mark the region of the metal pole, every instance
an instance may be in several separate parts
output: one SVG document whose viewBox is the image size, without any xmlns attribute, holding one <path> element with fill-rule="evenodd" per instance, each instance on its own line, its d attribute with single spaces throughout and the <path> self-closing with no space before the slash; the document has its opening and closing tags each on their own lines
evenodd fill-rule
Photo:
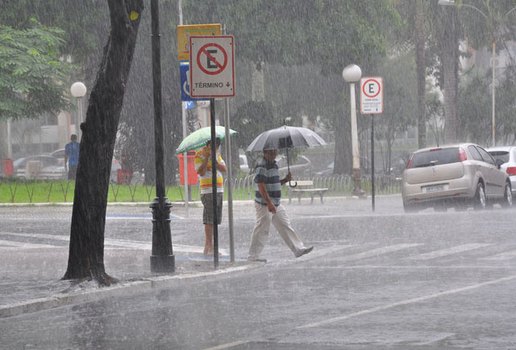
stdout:
<svg viewBox="0 0 516 350">
<path fill-rule="evenodd" d="M 190 194 L 188 180 L 188 157 L 187 152 L 183 152 L 183 171 L 184 187 L 185 201 L 186 217 L 189 217 L 189 206 Z M 185 103 L 181 102 L 182 117 L 183 133 L 183 140 L 187 135 L 187 125 L 186 116 Z M 178 0 L 178 4 L 179 24 L 183 26 L 183 17 L 182 4 L 182 0 Z"/>
<path fill-rule="evenodd" d="M 492 64 L 492 146 L 495 147 L 496 145 L 496 133 L 495 112 L 495 95 L 496 65 L 496 40 L 493 39 L 492 48 L 492 60 L 491 58 Z"/>
<path fill-rule="evenodd" d="M 76 126 L 77 128 L 77 132 L 79 140 L 82 138 L 82 132 L 80 127 L 83 119 L 82 112 L 83 114 L 83 101 L 82 97 L 78 97 L 77 99 L 78 105 L 78 121 Z"/>
<path fill-rule="evenodd" d="M 233 191 L 232 180 L 233 176 L 232 169 L 232 150 L 230 134 L 230 111 L 229 100 L 227 97 L 225 100 L 225 111 L 224 115 L 225 133 L 225 137 L 226 153 L 225 157 L 227 165 L 227 175 L 228 211 L 229 236 L 230 256 L 230 262 L 234 263 L 235 259 L 234 236 L 233 223 L 233 202 L 232 189 Z M 224 34 L 226 34 L 226 29 L 224 25 Z"/>
<path fill-rule="evenodd" d="M 352 153 L 353 161 L 352 165 L 353 169 L 352 168 L 354 183 L 353 195 L 361 196 L 364 194 L 361 188 L 360 162 L 357 125 L 356 108 L 355 85 L 352 81 L 350 84 L 350 94 L 351 116 L 351 122 L 352 144 Z"/>
<path fill-rule="evenodd" d="M 214 265 L 215 269 L 219 267 L 218 240 L 218 228 L 217 211 L 218 213 L 217 204 L 217 166 L 216 153 L 217 149 L 215 139 L 216 141 L 215 118 L 215 99 L 211 97 L 210 102 L 210 114 L 211 134 L 211 138 L 212 178 L 212 188 L 213 210 L 214 223 L 213 226 L 214 253 Z"/>
<path fill-rule="evenodd" d="M 228 208 L 229 234 L 230 256 L 230 261 L 233 262 L 235 261 L 234 234 L 233 227 L 233 212 L 232 181 L 232 151 L 230 132 L 229 104 L 229 101 L 226 97 L 225 102 L 225 134 L 226 156 L 226 160 L 228 172 L 227 178 Z"/>
<path fill-rule="evenodd" d="M 374 213 L 375 209 L 375 174 L 374 147 L 374 116 L 372 113 L 371 118 L 371 169 L 372 189 L 372 210 Z"/>
<path fill-rule="evenodd" d="M 153 216 L 152 249 L 152 254 L 150 258 L 151 268 L 151 272 L 175 272 L 175 258 L 173 254 L 170 226 L 170 209 L 172 205 L 165 196 L 164 157 L 163 128 L 162 111 L 160 45 L 159 22 L 159 7 L 158 0 L 151 0 L 152 51 L 152 62 L 154 117 L 155 155 L 156 175 L 156 197 L 151 205 Z"/>
</svg>

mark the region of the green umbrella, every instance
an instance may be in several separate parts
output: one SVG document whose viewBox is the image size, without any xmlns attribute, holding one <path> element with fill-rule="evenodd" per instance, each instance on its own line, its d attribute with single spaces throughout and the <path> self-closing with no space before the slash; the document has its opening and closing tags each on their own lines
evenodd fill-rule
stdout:
<svg viewBox="0 0 516 350">
<path fill-rule="evenodd" d="M 197 149 L 206 145 L 207 141 L 211 140 L 211 127 L 204 127 L 193 132 L 184 139 L 176 150 L 176 154 L 178 154 Z M 215 129 L 217 138 L 224 139 L 225 135 L 225 127 L 221 126 L 216 126 Z M 230 130 L 230 135 L 234 134 L 237 132 L 231 129 Z"/>
</svg>

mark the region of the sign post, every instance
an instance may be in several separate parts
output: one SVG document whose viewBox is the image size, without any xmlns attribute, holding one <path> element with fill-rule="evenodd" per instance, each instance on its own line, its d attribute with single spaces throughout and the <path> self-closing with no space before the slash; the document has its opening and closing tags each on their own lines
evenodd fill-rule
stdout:
<svg viewBox="0 0 516 350">
<path fill-rule="evenodd" d="M 371 163 L 372 205 L 372 211 L 375 212 L 375 184 L 374 151 L 374 115 L 383 113 L 383 79 L 380 77 L 366 77 L 361 79 L 360 89 L 361 93 L 361 114 L 371 114 Z"/>
<path fill-rule="evenodd" d="M 196 101 L 189 94 L 189 65 L 188 61 L 190 56 L 189 38 L 193 35 L 221 35 L 221 24 L 205 24 L 183 25 L 182 14 L 181 0 L 178 3 L 180 15 L 180 23 L 177 27 L 177 43 L 178 59 L 180 63 L 181 91 L 182 107 L 183 140 L 187 135 L 186 111 L 185 102 L 189 102 Z M 185 196 L 186 215 L 188 218 L 189 212 L 190 188 L 185 180 L 184 186 Z M 184 179 L 188 178 L 187 156 L 187 152 L 183 152 L 183 163 Z"/>
<path fill-rule="evenodd" d="M 223 35 L 219 36 L 190 36 L 190 96 L 194 98 L 210 98 L 210 106 L 211 145 L 215 145 L 216 134 L 215 131 L 215 98 L 227 97 L 231 97 L 235 96 L 234 48 L 234 37 L 231 35 Z M 214 263 L 216 269 L 219 264 L 218 239 L 217 206 L 217 175 L 216 148 L 211 146 L 212 176 L 213 217 L 216 219 L 213 226 L 214 250 Z"/>
</svg>

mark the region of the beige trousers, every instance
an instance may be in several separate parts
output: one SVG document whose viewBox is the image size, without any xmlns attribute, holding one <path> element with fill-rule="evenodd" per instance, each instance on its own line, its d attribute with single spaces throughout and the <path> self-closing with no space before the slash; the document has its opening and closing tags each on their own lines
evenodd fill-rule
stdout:
<svg viewBox="0 0 516 350">
<path fill-rule="evenodd" d="M 249 250 L 249 259 L 257 259 L 263 250 L 266 242 L 267 242 L 271 223 L 272 223 L 282 238 L 290 249 L 295 255 L 301 250 L 305 248 L 304 244 L 291 226 L 289 218 L 283 205 L 280 204 L 276 209 L 276 214 L 269 213 L 267 206 L 261 205 L 255 202 L 256 216 L 256 223 L 252 233 L 251 244 Z"/>
</svg>

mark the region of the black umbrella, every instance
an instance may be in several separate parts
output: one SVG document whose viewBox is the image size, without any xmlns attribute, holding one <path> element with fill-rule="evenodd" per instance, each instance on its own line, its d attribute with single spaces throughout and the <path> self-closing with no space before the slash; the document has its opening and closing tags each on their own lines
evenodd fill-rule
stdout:
<svg viewBox="0 0 516 350">
<path fill-rule="evenodd" d="M 262 133 L 254 139 L 252 143 L 247 147 L 247 152 L 257 152 L 270 149 L 286 149 L 287 163 L 288 171 L 290 171 L 289 166 L 289 154 L 288 152 L 289 148 L 299 148 L 326 145 L 326 143 L 320 136 L 310 129 L 302 127 L 283 126 L 278 128 L 269 130 Z M 294 187 L 297 185 L 293 185 L 289 182 L 290 187 Z"/>
</svg>

